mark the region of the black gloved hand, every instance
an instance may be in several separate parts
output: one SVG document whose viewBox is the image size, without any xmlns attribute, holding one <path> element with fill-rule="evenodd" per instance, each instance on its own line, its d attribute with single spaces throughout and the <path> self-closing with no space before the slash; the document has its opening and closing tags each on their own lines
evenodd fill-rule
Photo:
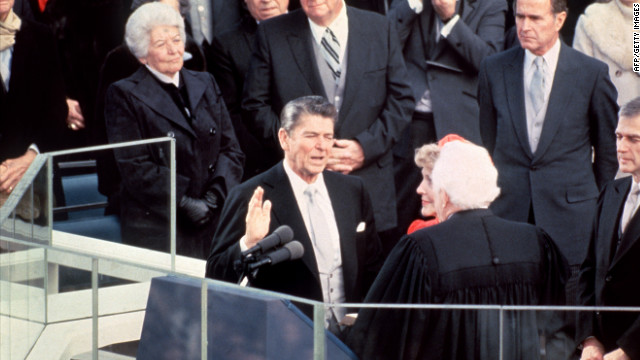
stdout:
<svg viewBox="0 0 640 360">
<path fill-rule="evenodd" d="M 218 210 L 219 206 L 219 198 L 216 191 L 212 190 L 208 190 L 205 194 L 203 199 L 209 209 L 211 213 L 215 213 Z"/>
<path fill-rule="evenodd" d="M 206 201 L 200 199 L 196 199 L 189 197 L 185 195 L 181 199 L 179 204 L 179 208 L 190 221 L 197 226 L 201 226 L 207 223 L 210 219 L 210 213 Z"/>
</svg>

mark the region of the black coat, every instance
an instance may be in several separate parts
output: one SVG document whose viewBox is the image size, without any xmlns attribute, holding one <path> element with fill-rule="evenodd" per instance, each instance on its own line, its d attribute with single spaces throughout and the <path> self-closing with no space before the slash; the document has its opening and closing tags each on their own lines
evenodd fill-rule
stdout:
<svg viewBox="0 0 640 360">
<path fill-rule="evenodd" d="M 96 103 L 95 107 L 96 111 L 94 121 L 87 124 L 87 129 L 90 133 L 91 139 L 90 144 L 99 145 L 108 143 L 104 113 L 106 92 L 110 85 L 117 81 L 129 77 L 141 67 L 141 63 L 129 50 L 126 45 L 122 44 L 109 52 L 106 57 L 99 74 Z M 109 198 L 110 206 L 118 205 L 114 194 L 118 191 L 120 183 L 120 176 L 111 152 L 98 152 L 95 153 L 98 177 L 98 187 L 100 192 Z M 184 63 L 184 68 L 196 71 L 205 71 L 205 61 L 204 56 L 193 40 L 188 35 L 184 50 L 191 54 L 192 58 Z"/>
<path fill-rule="evenodd" d="M 540 229 L 532 225 L 508 221 L 495 216 L 488 210 L 479 209 L 459 212 L 440 224 L 417 231 L 402 238 L 388 257 L 365 300 L 372 303 L 423 304 L 474 304 L 519 305 L 558 304 L 564 302 L 564 286 L 568 273 L 566 261 L 549 237 Z M 362 308 L 346 342 L 362 359 L 498 359 L 499 347 L 500 313 L 496 310 L 391 309 Z M 504 315 L 504 359 L 538 359 L 539 347 L 535 312 L 527 311 L 523 312 L 507 311 Z"/>
<path fill-rule="evenodd" d="M 11 64 L 11 75 L 8 93 L 4 85 L 0 86 L 0 161 L 23 155 L 31 144 L 36 144 L 42 152 L 55 149 L 58 145 L 56 141 L 65 128 L 65 122 L 68 110 L 65 99 L 64 85 L 59 65 L 53 36 L 51 32 L 46 26 L 23 19 L 21 27 L 16 35 L 14 49 Z"/>
<path fill-rule="evenodd" d="M 616 252 L 615 244 L 618 240 L 618 233 L 620 221 L 631 183 L 632 178 L 628 177 L 609 183 L 600 196 L 587 256 L 580 269 L 578 305 L 640 307 L 640 281 L 638 277 L 640 273 L 640 212 L 636 211 L 629 222 L 621 240 L 621 244 Z M 621 347 L 631 359 L 640 359 L 640 312 L 619 312 L 581 312 L 579 317 L 576 338 L 580 343 L 589 336 L 594 336 L 603 343 L 607 352 Z"/>
<path fill-rule="evenodd" d="M 255 19 L 249 17 L 245 17 L 239 29 L 223 33 L 214 39 L 211 48 L 211 56 L 213 65 L 209 70 L 214 76 L 221 90 L 231 118 L 234 129 L 242 150 L 246 156 L 244 179 L 248 179 L 266 170 L 275 164 L 275 160 L 271 159 L 261 142 L 252 134 L 242 120 L 241 111 L 241 103 L 245 77 L 248 71 L 251 55 L 254 48 L 256 25 Z"/>
<path fill-rule="evenodd" d="M 302 259 L 281 263 L 275 266 L 260 269 L 253 286 L 320 301 L 323 299 L 318 270 L 312 243 L 306 228 L 292 189 L 282 163 L 278 163 L 274 167 L 238 186 L 230 194 L 221 215 L 220 224 L 212 243 L 211 250 L 207 263 L 207 277 L 236 283 L 239 279 L 239 274 L 234 270 L 233 262 L 241 257 L 239 241 L 245 233 L 245 220 L 249 201 L 256 187 L 260 186 L 265 190 L 263 199 L 272 201 L 270 232 L 285 224 L 290 226 L 294 233 L 294 238 L 302 243 L 305 251 Z M 380 266 L 380 247 L 369 197 L 362 183 L 358 178 L 325 170 L 323 177 L 330 197 L 338 228 L 340 239 L 346 302 L 360 302 L 364 297 Z"/>
<path fill-rule="evenodd" d="M 105 114 L 109 142 L 114 143 L 168 136 L 176 139 L 176 198 L 178 202 L 185 195 L 194 198 L 202 198 L 207 190 L 213 189 L 221 195 L 220 206 L 232 187 L 239 183 L 242 174 L 243 156 L 238 145 L 225 107 L 213 77 L 206 73 L 181 70 L 181 78 L 187 89 L 191 106 L 192 119 L 190 124 L 169 95 L 146 67 L 142 67 L 130 77 L 113 84 L 107 92 Z M 169 146 L 165 144 L 123 148 L 113 152 L 122 178 L 121 215 L 124 240 L 129 243 L 166 251 L 169 244 Z M 177 227 L 178 250 L 181 254 L 204 257 L 215 228 L 215 221 L 197 229 L 179 215 Z"/>
</svg>

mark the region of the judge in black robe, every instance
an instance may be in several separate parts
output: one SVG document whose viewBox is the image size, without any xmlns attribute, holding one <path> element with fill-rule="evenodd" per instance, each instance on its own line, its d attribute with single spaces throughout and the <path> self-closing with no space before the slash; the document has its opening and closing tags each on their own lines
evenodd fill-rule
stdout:
<svg viewBox="0 0 640 360">
<path fill-rule="evenodd" d="M 486 208 L 499 192 L 496 184 L 497 172 L 485 150 L 470 143 L 457 141 L 445 145 L 434 167 L 432 178 L 435 194 L 434 202 L 439 218 L 447 220 L 439 224 L 404 236 L 392 251 L 365 299 L 369 303 L 533 305 L 562 303 L 564 295 L 563 285 L 567 275 L 566 261 L 548 235 L 541 229 L 532 225 L 504 220 L 495 216 Z M 346 342 L 363 359 L 499 359 L 500 314 L 497 310 L 387 309 L 362 308 Z M 503 359 L 537 359 L 539 352 L 536 313 L 532 311 L 504 311 Z"/>
</svg>

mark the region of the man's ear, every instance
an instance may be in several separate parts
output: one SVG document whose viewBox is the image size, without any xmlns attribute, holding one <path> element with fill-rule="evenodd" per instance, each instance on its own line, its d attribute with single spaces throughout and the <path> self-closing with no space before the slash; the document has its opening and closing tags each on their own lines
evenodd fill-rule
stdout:
<svg viewBox="0 0 640 360">
<path fill-rule="evenodd" d="M 567 12 L 566 11 L 562 11 L 562 12 L 555 14 L 555 21 L 556 31 L 558 31 L 559 32 L 562 28 L 565 22 L 567 16 Z"/>
<path fill-rule="evenodd" d="M 284 152 L 289 151 L 289 143 L 290 139 L 289 135 L 284 128 L 280 128 L 278 132 L 278 136 L 280 145 Z"/>
</svg>

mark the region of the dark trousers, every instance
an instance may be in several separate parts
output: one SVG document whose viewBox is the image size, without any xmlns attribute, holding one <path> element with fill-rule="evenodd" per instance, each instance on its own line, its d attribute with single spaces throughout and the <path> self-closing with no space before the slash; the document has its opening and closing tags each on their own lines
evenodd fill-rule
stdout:
<svg viewBox="0 0 640 360">
<path fill-rule="evenodd" d="M 575 360 L 579 359 L 580 355 L 577 349 L 574 337 L 576 332 L 577 312 L 573 311 L 546 311 L 540 313 L 538 317 L 540 323 L 539 330 L 543 339 L 543 347 L 541 350 L 545 360 Z M 570 265 L 570 272 L 565 289 L 565 303 L 568 307 L 577 305 L 577 298 L 579 274 L 580 265 Z M 535 216 L 531 205 L 529 213 L 528 223 L 535 224 Z"/>
</svg>

